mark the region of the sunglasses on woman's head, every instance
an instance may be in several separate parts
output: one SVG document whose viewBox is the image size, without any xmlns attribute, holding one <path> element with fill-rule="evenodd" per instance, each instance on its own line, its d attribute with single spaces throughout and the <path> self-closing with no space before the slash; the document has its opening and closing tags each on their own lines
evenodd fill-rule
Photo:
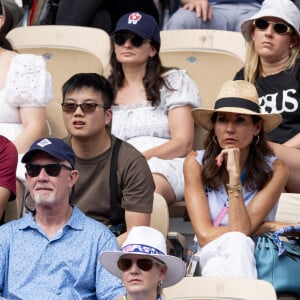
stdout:
<svg viewBox="0 0 300 300">
<path fill-rule="evenodd" d="M 106 108 L 107 107 L 103 104 L 91 103 L 83 103 L 79 104 L 73 103 L 61 103 L 62 108 L 63 112 L 70 113 L 74 113 L 77 109 L 79 106 L 83 113 L 91 113 L 95 112 L 97 107 L 102 107 Z"/>
<path fill-rule="evenodd" d="M 43 168 L 44 168 L 47 174 L 52 177 L 56 177 L 59 176 L 60 173 L 62 168 L 64 168 L 71 171 L 72 169 L 72 168 L 63 164 L 58 163 L 55 163 L 51 164 L 42 165 L 36 164 L 26 164 L 25 166 L 27 173 L 30 177 L 37 177 L 40 173 L 42 169 Z"/>
<path fill-rule="evenodd" d="M 140 47 L 144 42 L 146 40 L 138 36 L 134 35 L 118 34 L 114 34 L 112 37 L 113 40 L 116 45 L 120 46 L 124 45 L 127 40 L 130 40 L 131 45 L 135 47 Z"/>
<path fill-rule="evenodd" d="M 127 271 L 132 267 L 133 263 L 134 260 L 141 271 L 150 271 L 153 267 L 154 263 L 155 264 L 163 265 L 162 261 L 161 263 L 157 260 L 152 259 L 148 258 L 143 258 L 135 260 L 127 258 L 120 258 L 117 263 L 118 267 L 121 271 Z"/>
<path fill-rule="evenodd" d="M 278 34 L 284 34 L 292 32 L 293 30 L 291 27 L 284 23 L 276 22 L 269 21 L 264 19 L 257 19 L 253 21 L 253 24 L 257 29 L 262 30 L 266 30 L 269 26 L 271 24 L 273 25 L 274 31 Z"/>
</svg>

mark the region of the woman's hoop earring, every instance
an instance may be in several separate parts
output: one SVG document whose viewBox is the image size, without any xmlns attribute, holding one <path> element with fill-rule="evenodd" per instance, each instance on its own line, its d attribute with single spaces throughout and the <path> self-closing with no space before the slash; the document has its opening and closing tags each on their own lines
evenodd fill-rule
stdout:
<svg viewBox="0 0 300 300">
<path fill-rule="evenodd" d="M 158 287 L 161 287 L 163 283 L 163 281 L 159 281 L 158 283 Z"/>
<path fill-rule="evenodd" d="M 213 141 L 217 146 L 218 144 L 218 143 L 216 135 L 214 135 L 212 139 L 213 139 Z"/>
<path fill-rule="evenodd" d="M 260 136 L 258 135 L 254 137 L 256 137 L 257 138 L 255 143 L 254 146 L 256 147 L 260 140 Z"/>
</svg>

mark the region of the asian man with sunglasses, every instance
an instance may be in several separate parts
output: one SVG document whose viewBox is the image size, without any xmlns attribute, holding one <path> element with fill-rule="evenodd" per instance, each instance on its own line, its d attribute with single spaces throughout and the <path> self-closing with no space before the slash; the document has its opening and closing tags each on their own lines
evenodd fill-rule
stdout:
<svg viewBox="0 0 300 300">
<path fill-rule="evenodd" d="M 124 292 L 120 280 L 106 271 L 99 262 L 99 255 L 104 251 L 115 249 L 119 249 L 117 241 L 113 234 L 102 224 L 88 217 L 75 206 L 70 204 L 71 191 L 79 176 L 79 172 L 75 168 L 75 158 L 72 149 L 60 139 L 49 138 L 36 141 L 22 159 L 27 171 L 25 175 L 29 191 L 34 202 L 34 210 L 18 220 L 7 223 L 0 227 L 0 296 L 10 299 L 113 299 Z"/>
<path fill-rule="evenodd" d="M 256 86 L 260 99 L 261 112 L 272 113 L 280 113 L 283 120 L 279 126 L 268 134 L 269 143 L 274 152 L 277 157 L 285 162 L 289 170 L 289 177 L 287 185 L 285 188 L 287 192 L 296 193 L 300 193 L 300 79 L 300 12 L 297 6 L 291 0 L 265 0 L 262 5 L 261 9 L 254 15 L 242 23 L 241 28 L 244 37 L 247 42 L 247 51 L 245 65 L 236 75 L 235 79 L 244 79 L 251 82 Z"/>
<path fill-rule="evenodd" d="M 114 98 L 113 91 L 110 84 L 103 76 L 93 73 L 80 73 L 74 75 L 66 81 L 62 88 L 63 97 L 62 106 L 64 124 L 70 136 L 63 139 L 73 148 L 75 155 L 75 166 L 79 171 L 81 175 L 75 185 L 73 203 L 89 216 L 107 225 L 116 236 L 120 245 L 124 242 L 128 231 L 133 226 L 149 226 L 153 203 L 154 185 L 153 178 L 145 157 L 132 146 L 125 142 L 117 139 L 109 131 L 112 114 L 111 106 Z"/>
</svg>

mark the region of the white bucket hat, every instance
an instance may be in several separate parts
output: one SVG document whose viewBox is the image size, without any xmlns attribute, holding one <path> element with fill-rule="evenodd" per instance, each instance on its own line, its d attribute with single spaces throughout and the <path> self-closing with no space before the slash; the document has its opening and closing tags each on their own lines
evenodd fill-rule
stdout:
<svg viewBox="0 0 300 300">
<path fill-rule="evenodd" d="M 212 121 L 212 117 L 215 112 L 226 112 L 243 114 L 248 115 L 256 115 L 263 119 L 264 123 L 263 127 L 265 132 L 268 132 L 277 127 L 281 123 L 282 119 L 281 114 L 271 113 L 260 113 L 259 98 L 255 86 L 248 81 L 240 80 L 231 81 L 229 80 L 224 83 L 219 93 L 215 102 L 214 109 L 196 108 L 192 109 L 192 115 L 195 121 L 196 122 L 207 130 L 211 130 L 213 127 Z"/>
<path fill-rule="evenodd" d="M 241 30 L 244 37 L 247 41 L 251 41 L 251 33 L 253 26 L 253 20 L 255 20 L 264 17 L 275 17 L 280 19 L 284 21 L 292 27 L 298 34 L 300 37 L 300 11 L 296 5 L 290 0 L 265 0 L 262 5 L 259 11 L 254 15 L 250 18 L 244 21 L 241 26 Z"/>
<path fill-rule="evenodd" d="M 107 251 L 102 253 L 99 258 L 102 266 L 117 277 L 121 278 L 122 272 L 118 267 L 117 263 L 120 257 L 127 254 L 150 256 L 163 262 L 167 267 L 167 272 L 166 277 L 162 284 L 162 287 L 172 286 L 178 282 L 185 276 L 186 270 L 185 263 L 180 258 L 166 254 L 167 250 L 165 238 L 161 232 L 151 227 L 145 226 L 136 226 L 131 229 L 125 242 L 123 243 L 121 251 Z"/>
</svg>

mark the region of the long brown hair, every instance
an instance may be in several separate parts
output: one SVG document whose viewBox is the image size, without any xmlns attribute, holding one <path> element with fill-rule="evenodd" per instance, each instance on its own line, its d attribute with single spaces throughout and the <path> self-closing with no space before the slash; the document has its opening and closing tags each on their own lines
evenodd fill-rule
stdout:
<svg viewBox="0 0 300 300">
<path fill-rule="evenodd" d="M 272 178 L 273 172 L 271 168 L 266 161 L 266 156 L 270 155 L 274 155 L 273 152 L 267 143 L 265 134 L 262 128 L 259 134 L 259 138 L 254 138 L 250 145 L 249 155 L 245 167 L 245 178 L 244 185 L 249 191 L 262 189 L 270 180 Z M 204 143 L 205 152 L 202 163 L 203 167 L 202 174 L 202 181 L 203 185 L 215 190 L 219 188 L 223 184 L 228 183 L 228 173 L 224 164 L 220 167 L 216 167 L 215 157 L 219 154 L 222 149 L 218 143 L 215 134 L 214 129 L 212 129 L 207 136 Z M 251 116 L 254 123 L 259 123 L 260 117 L 256 116 Z M 212 120 L 214 125 L 217 117 L 217 113 L 213 113 Z"/>
<path fill-rule="evenodd" d="M 145 75 L 143 79 L 143 84 L 146 92 L 147 100 L 151 102 L 152 106 L 158 105 L 160 101 L 160 89 L 165 85 L 168 89 L 172 90 L 167 81 L 163 79 L 163 74 L 168 71 L 175 68 L 164 67 L 161 62 L 159 55 L 159 51 L 160 45 L 156 42 L 152 40 L 150 43 L 157 51 L 154 57 L 149 57 L 147 62 Z M 111 73 L 108 79 L 112 86 L 115 92 L 124 85 L 124 74 L 123 69 L 121 64 L 117 61 L 114 49 L 114 44 L 111 40 L 112 50 L 110 59 L 111 67 Z"/>
</svg>

